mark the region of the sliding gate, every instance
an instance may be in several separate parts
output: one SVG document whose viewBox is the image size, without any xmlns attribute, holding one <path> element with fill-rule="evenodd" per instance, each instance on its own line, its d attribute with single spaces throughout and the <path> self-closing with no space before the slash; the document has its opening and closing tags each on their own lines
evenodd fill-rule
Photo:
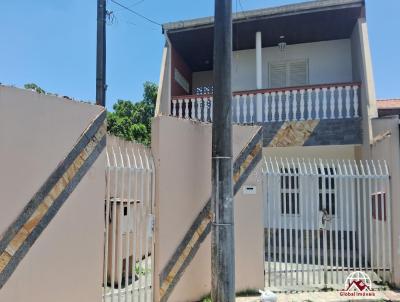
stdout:
<svg viewBox="0 0 400 302">
<path fill-rule="evenodd" d="M 124 301 L 132 302 L 137 301 L 153 301 L 153 283 L 154 219 L 153 213 L 154 207 L 154 166 L 149 148 L 132 142 L 126 142 L 117 138 L 109 137 L 107 143 L 106 193 L 105 208 L 105 238 L 103 284 L 103 302 Z"/>
<path fill-rule="evenodd" d="M 351 272 L 364 271 L 375 283 L 389 281 L 391 269 L 391 232 L 390 228 L 391 210 L 390 186 L 388 168 L 385 162 L 309 160 L 301 159 L 275 159 L 269 158 L 264 160 L 263 181 L 265 216 L 266 266 L 266 286 L 283 290 L 332 287 L 333 288 L 343 288 L 346 278 Z"/>
</svg>

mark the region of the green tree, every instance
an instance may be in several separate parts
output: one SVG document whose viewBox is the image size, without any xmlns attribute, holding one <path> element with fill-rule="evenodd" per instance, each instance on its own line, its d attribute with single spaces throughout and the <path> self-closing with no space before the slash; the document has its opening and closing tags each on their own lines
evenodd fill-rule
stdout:
<svg viewBox="0 0 400 302">
<path fill-rule="evenodd" d="M 36 84 L 34 83 L 28 83 L 24 85 L 24 88 L 27 89 L 33 90 L 37 92 L 38 93 L 42 94 L 46 94 L 45 90 L 44 90 Z"/>
<path fill-rule="evenodd" d="M 128 100 L 118 100 L 113 106 L 113 112 L 109 112 L 107 116 L 107 124 L 108 132 L 114 135 L 130 141 L 136 141 L 144 144 L 149 145 L 151 141 L 151 119 L 154 115 L 154 112 L 157 95 L 157 85 L 150 82 L 145 82 L 144 87 L 143 100 L 139 102 L 134 103 Z"/>
</svg>

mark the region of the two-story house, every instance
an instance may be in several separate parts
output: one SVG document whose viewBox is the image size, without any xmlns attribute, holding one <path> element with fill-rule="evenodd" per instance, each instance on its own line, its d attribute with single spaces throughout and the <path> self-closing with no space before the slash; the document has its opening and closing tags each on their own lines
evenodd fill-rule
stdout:
<svg viewBox="0 0 400 302">
<path fill-rule="evenodd" d="M 264 192 L 256 195 L 263 205 L 263 225 L 265 229 L 265 242 L 266 278 L 268 286 L 342 285 L 349 271 L 364 270 L 376 281 L 390 281 L 392 270 L 391 234 L 389 173 L 385 164 L 371 161 L 380 158 L 374 151 L 373 121 L 377 116 L 375 89 L 366 20 L 365 0 L 320 0 L 291 5 L 235 13 L 233 17 L 232 112 L 233 123 L 242 128 L 257 126 L 262 128 L 262 151 L 265 161 L 261 165 L 266 176 Z M 178 135 L 188 120 L 202 128 L 213 122 L 213 17 L 163 24 L 165 40 L 155 117 L 169 116 L 180 120 L 169 129 L 171 136 Z M 244 184 L 239 194 L 251 199 L 251 190 L 262 189 L 252 181 Z M 190 150 L 202 149 L 200 141 L 190 141 Z M 185 152 L 185 142 L 181 142 L 180 152 Z M 376 246 L 389 246 L 385 250 Z"/>
</svg>

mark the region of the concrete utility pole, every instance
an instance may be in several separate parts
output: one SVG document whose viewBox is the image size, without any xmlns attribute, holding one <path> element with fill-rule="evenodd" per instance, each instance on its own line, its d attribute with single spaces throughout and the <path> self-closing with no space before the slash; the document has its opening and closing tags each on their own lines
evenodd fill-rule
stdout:
<svg viewBox="0 0 400 302">
<path fill-rule="evenodd" d="M 235 265 L 234 242 L 234 215 L 232 173 L 232 101 L 231 78 L 232 43 L 232 5 L 231 0 L 215 0 L 214 54 L 214 76 L 212 146 L 212 210 L 214 215 L 212 225 L 212 290 L 211 294 L 213 302 L 235 302 Z"/>
<path fill-rule="evenodd" d="M 105 107 L 106 89 L 106 0 L 97 0 L 97 43 L 96 66 L 96 104 Z"/>
</svg>

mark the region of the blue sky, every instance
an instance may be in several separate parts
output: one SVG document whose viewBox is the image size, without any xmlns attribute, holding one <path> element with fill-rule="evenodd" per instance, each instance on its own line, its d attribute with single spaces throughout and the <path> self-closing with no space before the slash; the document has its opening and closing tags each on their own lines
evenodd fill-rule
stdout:
<svg viewBox="0 0 400 302">
<path fill-rule="evenodd" d="M 25 83 L 34 82 L 47 91 L 70 96 L 77 99 L 94 101 L 95 97 L 96 8 L 96 0 L 0 0 L 0 10 L 2 14 L 0 21 L 0 83 L 22 87 Z M 162 49 L 164 41 L 160 27 L 144 20 L 119 7 L 108 0 L 108 9 L 114 11 L 116 18 L 113 24 L 107 26 L 107 78 L 108 88 L 107 95 L 108 109 L 118 99 L 140 100 L 142 95 L 142 85 L 146 80 L 158 82 Z M 377 93 L 378 98 L 400 97 L 400 35 L 399 0 L 367 0 L 367 15 Z M 118 1 L 153 19 L 160 23 L 204 16 L 213 15 L 214 0 L 120 0 Z M 244 10 L 301 2 L 292 0 L 241 0 Z M 233 6 L 236 11 L 236 0 L 233 0 Z"/>
</svg>

